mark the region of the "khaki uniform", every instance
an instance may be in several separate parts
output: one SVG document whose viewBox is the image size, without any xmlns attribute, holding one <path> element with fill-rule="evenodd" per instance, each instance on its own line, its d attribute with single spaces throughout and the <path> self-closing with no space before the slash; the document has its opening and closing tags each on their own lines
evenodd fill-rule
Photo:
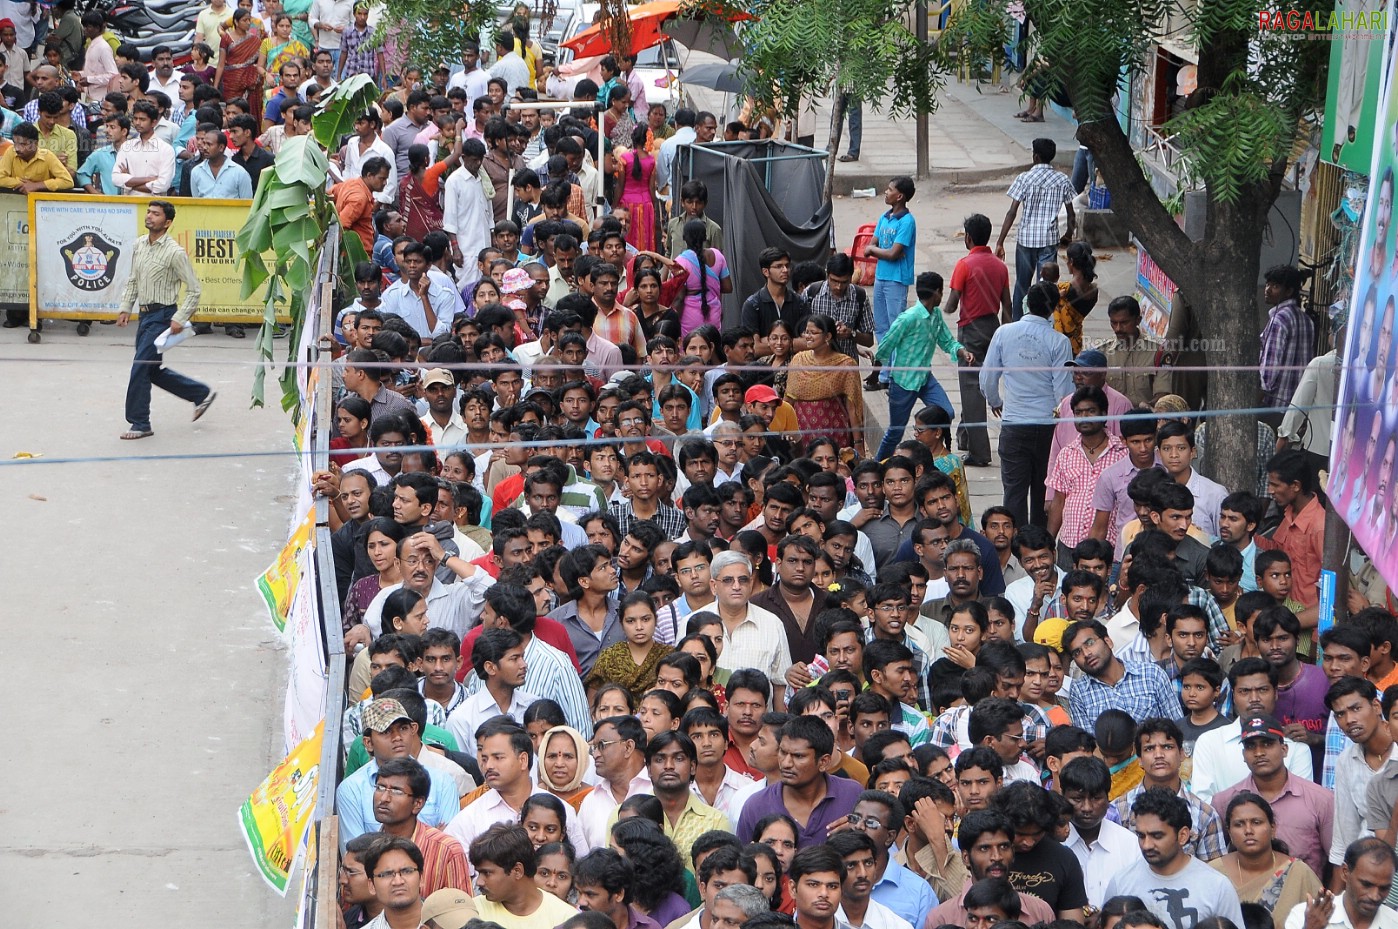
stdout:
<svg viewBox="0 0 1398 929">
<path fill-rule="evenodd" d="M 1107 385 L 1126 395 L 1134 405 L 1147 405 L 1158 395 L 1172 393 L 1172 374 L 1167 366 L 1170 361 L 1160 342 L 1143 335 L 1130 344 L 1118 339 L 1104 347 L 1110 370 L 1107 376 Z M 1126 372 L 1115 369 L 1124 368 L 1155 368 L 1155 371 L 1134 371 Z"/>
</svg>

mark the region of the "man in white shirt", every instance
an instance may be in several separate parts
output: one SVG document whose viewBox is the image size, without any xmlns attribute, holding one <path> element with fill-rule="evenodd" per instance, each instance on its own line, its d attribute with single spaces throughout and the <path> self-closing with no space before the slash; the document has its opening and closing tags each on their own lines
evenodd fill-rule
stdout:
<svg viewBox="0 0 1398 929">
<path fill-rule="evenodd" d="M 1105 886 L 1117 869 L 1140 854 L 1135 834 L 1107 818 L 1111 780 L 1110 771 L 1101 759 L 1090 756 L 1076 757 L 1061 768 L 1053 786 L 1071 805 L 1073 810 L 1068 838 L 1064 844 L 1078 859 L 1084 875 L 1084 884 L 1090 905 L 1100 909 L 1105 900 Z"/>
<path fill-rule="evenodd" d="M 338 70 L 340 52 L 342 45 L 342 35 L 352 22 L 355 0 L 314 0 L 309 10 L 308 19 L 314 40 L 314 51 L 327 50 L 331 52 L 334 67 L 332 73 Z"/>
<path fill-rule="evenodd" d="M 607 718 L 598 722 L 590 746 L 591 756 L 600 782 L 584 798 L 578 811 L 585 843 L 581 848 L 603 847 L 609 845 L 608 826 L 621 803 L 633 795 L 652 793 L 651 784 L 645 761 L 646 734 L 639 720 L 633 716 Z"/>
<path fill-rule="evenodd" d="M 673 116 L 677 131 L 662 143 L 656 160 L 655 175 L 656 189 L 663 192 L 670 184 L 674 161 L 680 146 L 693 144 L 696 139 L 695 125 L 697 120 L 697 112 L 688 108 L 679 108 Z"/>
<path fill-rule="evenodd" d="M 371 109 L 355 118 L 355 135 L 348 140 L 339 154 L 339 180 L 348 180 L 361 176 L 362 165 L 365 160 L 376 155 L 384 158 L 389 164 L 388 180 L 383 189 L 374 194 L 374 199 L 378 204 L 398 205 L 398 178 L 393 151 L 380 137 L 382 122 L 376 110 Z"/>
<path fill-rule="evenodd" d="M 497 61 L 489 70 L 490 77 L 496 77 L 505 81 L 507 86 L 506 93 L 507 97 L 512 96 L 516 89 L 529 86 L 530 80 L 528 65 L 520 55 L 514 51 L 515 39 L 513 32 L 502 30 L 496 33 L 495 44 Z"/>
<path fill-rule="evenodd" d="M 1336 882 L 1343 890 L 1336 896 L 1327 891 L 1317 894 L 1314 900 L 1298 903 L 1290 911 L 1285 920 L 1284 929 L 1390 929 L 1398 929 L 1398 913 L 1383 905 L 1393 881 L 1395 866 L 1395 854 L 1392 846 L 1376 837 L 1371 836 L 1352 843 L 1345 851 L 1343 867 L 1338 872 Z"/>
<path fill-rule="evenodd" d="M 843 859 L 844 869 L 841 890 L 841 901 L 835 915 L 836 926 L 852 929 L 911 929 L 911 923 L 871 896 L 877 875 L 878 855 L 875 841 L 863 832 L 855 830 L 838 833 L 831 837 L 828 844 Z M 928 896 L 935 902 L 929 891 Z"/>
<path fill-rule="evenodd" d="M 1004 596 L 1014 606 L 1017 625 L 1016 636 L 1017 641 L 1032 640 L 1032 635 L 1027 637 L 1023 634 L 1025 619 L 1033 612 L 1036 625 L 1043 607 L 1057 592 L 1065 572 L 1056 565 L 1056 544 L 1053 537 L 1040 527 L 1027 524 L 1018 530 L 1012 543 L 1017 557 L 1027 576 L 1012 582 L 1005 589 Z"/>
<path fill-rule="evenodd" d="M 726 644 L 718 663 L 719 670 L 732 671 L 744 668 L 754 668 L 765 674 L 775 687 L 784 685 L 786 672 L 792 664 L 788 640 L 781 619 L 769 611 L 750 604 L 752 592 L 752 563 L 741 552 L 720 552 L 711 563 L 711 587 L 717 599 L 718 612 L 724 625 Z"/>
<path fill-rule="evenodd" d="M 453 262 L 459 267 L 474 269 L 477 256 L 481 250 L 491 245 L 491 233 L 493 212 L 478 175 L 486 153 L 484 143 L 475 139 L 468 139 L 462 144 L 461 167 L 446 180 L 442 228 L 454 237 L 452 254 Z"/>
<path fill-rule="evenodd" d="M 182 74 L 174 70 L 172 49 L 165 45 L 159 45 L 152 50 L 151 59 L 153 67 L 150 73 L 149 84 L 149 92 L 164 92 L 171 102 L 171 112 L 170 119 L 178 124 L 183 121 L 185 107 L 178 92 Z"/>
<path fill-rule="evenodd" d="M 1243 780 L 1250 774 L 1243 756 L 1242 721 L 1248 718 L 1274 715 L 1277 697 L 1278 672 L 1262 658 L 1245 658 L 1234 664 L 1229 670 L 1229 682 L 1238 719 L 1227 725 L 1204 733 L 1196 740 L 1192 757 L 1193 767 L 1190 785 L 1190 791 L 1207 803 L 1214 794 Z M 1288 739 L 1285 767 L 1295 775 L 1308 780 L 1313 777 L 1313 761 L 1309 746 Z"/>
<path fill-rule="evenodd" d="M 480 48 L 477 42 L 468 40 L 464 42 L 462 52 L 463 70 L 457 72 L 448 79 L 447 90 L 459 87 L 464 88 L 468 96 L 468 103 L 472 103 L 477 99 L 487 95 L 490 74 L 480 66 Z"/>
<path fill-rule="evenodd" d="M 479 622 L 484 603 L 485 591 L 494 584 L 494 579 L 481 568 L 458 557 L 447 555 L 438 540 L 430 532 L 418 532 L 399 543 L 399 556 L 403 566 L 404 582 L 383 588 L 365 610 L 364 621 L 376 637 L 381 634 L 383 605 L 389 594 L 405 585 L 427 598 L 428 628 L 445 628 L 464 638 L 467 632 Z M 438 565 L 447 566 L 458 578 L 455 583 L 446 586 L 435 576 Z"/>
<path fill-rule="evenodd" d="M 155 130 L 160 118 L 159 109 L 152 103 L 143 100 L 135 103 L 130 110 L 133 134 L 118 152 L 112 172 L 112 182 L 122 190 L 124 196 L 162 195 L 168 190 L 173 179 L 176 159 L 174 149 L 156 135 Z"/>
<path fill-rule="evenodd" d="M 474 747 L 485 785 L 490 789 L 459 811 L 443 829 L 466 848 L 491 826 L 503 822 L 518 822 L 524 802 L 535 793 L 544 793 L 530 776 L 534 756 L 533 745 L 527 732 L 507 717 L 499 717 L 486 722 L 478 729 Z M 590 848 L 570 805 L 565 804 L 565 831 L 577 852 L 582 855 Z"/>
<path fill-rule="evenodd" d="M 474 744 L 476 732 L 488 720 L 504 715 L 523 727 L 525 710 L 539 698 L 522 689 L 527 668 L 524 657 L 524 642 L 519 634 L 508 628 L 489 628 L 484 630 L 473 645 L 471 656 L 473 666 L 485 685 L 448 716 L 446 727 L 456 738 L 460 746 Z"/>
</svg>

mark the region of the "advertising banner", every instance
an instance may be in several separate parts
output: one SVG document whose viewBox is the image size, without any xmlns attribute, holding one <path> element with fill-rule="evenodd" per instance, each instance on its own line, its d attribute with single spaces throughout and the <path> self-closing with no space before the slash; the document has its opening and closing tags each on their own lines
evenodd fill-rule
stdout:
<svg viewBox="0 0 1398 929">
<path fill-rule="evenodd" d="M 1368 199 L 1363 215 L 1345 345 L 1345 353 L 1327 490 L 1336 511 L 1344 517 L 1356 540 L 1391 587 L 1398 587 L 1398 393 L 1395 389 L 1395 318 L 1398 301 L 1398 255 L 1395 246 L 1393 206 L 1398 155 L 1398 97 L 1391 74 L 1386 81 L 1387 90 L 1378 112 L 1373 140 Z"/>
<path fill-rule="evenodd" d="M 309 736 L 326 719 L 326 703 L 328 696 L 327 660 L 321 632 L 321 617 L 317 585 L 313 574 L 307 574 L 306 579 L 296 590 L 289 613 L 287 630 L 285 634 L 290 660 L 284 711 L 284 744 L 289 749 Z M 307 550 L 302 556 L 310 569 L 311 551 Z"/>
<path fill-rule="evenodd" d="M 132 251 L 138 237 L 145 234 L 144 218 L 150 199 L 60 194 L 33 194 L 29 199 L 28 271 L 32 311 L 39 318 L 88 319 L 114 319 L 120 311 L 121 298 L 130 273 Z M 266 295 L 266 284 L 245 302 L 240 297 L 242 278 L 238 271 L 235 236 L 245 221 L 250 201 L 172 198 L 177 214 L 169 234 L 189 253 L 202 288 L 196 322 L 261 324 Z M 4 293 L 4 278 L 0 275 L 0 303 Z M 279 322 L 289 322 L 289 318 L 279 314 Z"/>
<path fill-rule="evenodd" d="M 29 235 L 30 224 L 27 197 L 16 193 L 7 192 L 0 195 L 0 306 L 24 309 L 29 305 Z"/>
<path fill-rule="evenodd" d="M 278 631 L 284 633 L 286 629 L 290 607 L 297 590 L 303 579 L 311 576 L 310 567 L 301 556 L 309 545 L 314 526 L 314 509 L 304 507 L 298 511 L 303 514 L 275 562 L 258 577 L 256 583 L 271 618 Z"/>
<path fill-rule="evenodd" d="M 268 884 L 280 894 L 285 895 L 296 861 L 304 852 L 305 842 L 315 809 L 323 732 L 323 722 L 303 741 L 294 747 L 240 807 L 239 816 L 242 831 L 259 873 Z"/>
<path fill-rule="evenodd" d="M 1388 0 L 1338 0 L 1332 13 L 1290 15 L 1281 27 L 1299 40 L 1327 40 L 1331 42 L 1321 153 L 1323 159 L 1360 173 L 1368 172 L 1375 139 L 1378 105 L 1383 89 L 1387 41 L 1391 20 Z"/>
<path fill-rule="evenodd" d="M 1141 306 L 1142 314 L 1141 331 L 1158 342 L 1165 340 L 1170 321 L 1172 302 L 1177 289 L 1175 284 L 1152 259 L 1144 247 L 1137 246 L 1137 274 L 1136 297 Z"/>
</svg>

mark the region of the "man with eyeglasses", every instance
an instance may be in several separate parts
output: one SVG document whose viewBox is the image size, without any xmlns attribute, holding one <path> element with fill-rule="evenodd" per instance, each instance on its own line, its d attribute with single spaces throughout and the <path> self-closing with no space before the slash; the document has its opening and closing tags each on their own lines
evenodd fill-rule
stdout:
<svg viewBox="0 0 1398 929">
<path fill-rule="evenodd" d="M 870 874 L 872 899 L 915 927 L 924 927 L 928 915 L 937 904 L 937 898 L 927 881 L 891 857 L 890 851 L 904 822 L 904 811 L 898 799 L 885 791 L 867 790 L 860 794 L 850 818 L 851 824 L 870 839 L 875 850 L 874 865 Z"/>
<path fill-rule="evenodd" d="M 595 771 L 600 781 L 582 801 L 578 813 L 586 843 L 582 848 L 598 848 L 608 845 L 608 826 L 621 803 L 635 794 L 652 793 L 652 783 L 646 767 L 646 735 L 638 719 L 633 716 L 614 716 L 597 722 L 589 748 Z"/>
<path fill-rule="evenodd" d="M 371 761 L 344 779 L 336 790 L 336 805 L 340 820 L 340 839 L 342 851 L 348 841 L 371 830 L 375 822 L 376 779 L 381 765 L 397 758 L 420 757 L 425 754 L 418 722 L 410 716 L 401 700 L 391 697 L 380 697 L 365 708 L 362 715 L 363 741 L 373 757 Z M 440 826 L 450 821 L 459 809 L 460 790 L 452 774 L 434 763 L 428 770 L 429 784 L 425 803 L 417 815 L 429 825 Z M 425 724 L 425 705 L 418 697 L 419 703 Z M 441 762 L 450 763 L 442 756 Z"/>
<path fill-rule="evenodd" d="M 420 821 L 418 815 L 424 806 L 430 789 L 430 777 L 426 768 L 413 758 L 402 757 L 390 760 L 380 766 L 374 790 L 374 818 L 380 825 L 380 834 L 411 840 L 421 853 L 420 894 L 427 896 L 442 888 L 467 888 L 471 886 L 465 850 L 458 841 L 440 830 Z"/>
<path fill-rule="evenodd" d="M 411 840 L 396 835 L 373 845 L 364 852 L 364 868 L 372 881 L 375 896 L 384 909 L 379 915 L 365 925 L 364 929 L 415 929 L 422 925 L 422 912 L 421 875 L 424 862 L 423 854 Z"/>
<path fill-rule="evenodd" d="M 1069 714 L 1075 726 L 1092 732 L 1098 716 L 1107 709 L 1120 709 L 1136 720 L 1158 717 L 1179 721 L 1184 714 L 1172 683 L 1162 669 L 1153 664 L 1122 660 L 1116 656 L 1105 625 L 1095 619 L 1071 623 L 1062 635 L 1062 649 L 1076 664 L 1085 676 L 1075 681 L 1069 695 Z"/>
<path fill-rule="evenodd" d="M 363 856 L 370 846 L 379 843 L 381 836 L 377 833 L 367 833 L 349 841 L 341 857 L 341 862 L 338 872 L 338 902 L 344 910 L 345 929 L 361 929 L 383 912 L 384 907 L 375 895 L 372 878 L 364 869 Z"/>
<path fill-rule="evenodd" d="M 482 568 L 444 550 L 440 541 L 431 532 L 416 532 L 399 542 L 398 553 L 403 569 L 403 582 L 381 589 L 365 610 L 364 622 L 376 636 L 381 634 L 383 603 L 393 591 L 405 586 L 427 599 L 429 627 L 447 629 L 461 636 L 478 624 L 484 604 L 485 591 L 495 583 L 494 579 Z M 458 579 L 450 585 L 443 584 L 437 573 L 439 566 L 448 568 Z"/>
<path fill-rule="evenodd" d="M 717 664 L 718 670 L 734 672 L 744 669 L 755 669 L 764 674 L 774 687 L 784 684 L 784 676 L 792 664 L 789 645 L 782 622 L 775 614 L 751 602 L 753 566 L 748 556 L 741 552 L 725 551 L 715 556 L 711 564 L 711 587 L 717 599 L 717 611 L 724 627 L 725 646 Z"/>
</svg>

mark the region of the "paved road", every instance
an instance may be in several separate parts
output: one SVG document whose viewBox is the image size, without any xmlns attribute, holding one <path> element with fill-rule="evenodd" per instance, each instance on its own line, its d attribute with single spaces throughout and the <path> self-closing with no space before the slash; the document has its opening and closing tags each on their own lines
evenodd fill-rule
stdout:
<svg viewBox="0 0 1398 929">
<path fill-rule="evenodd" d="M 4 923 L 17 928 L 95 921 L 110 929 L 158 926 L 263 927 L 291 925 L 294 902 L 281 900 L 257 878 L 237 824 L 237 807 L 281 755 L 281 711 L 286 657 L 251 584 L 285 540 L 292 469 L 288 458 L 264 458 L 30 465 L 0 469 L 0 505 L 9 541 L 0 568 L 6 602 L 4 695 L 10 719 L 5 798 L 0 799 L 0 868 L 10 889 Z M 134 444 L 117 441 L 134 330 L 94 326 L 90 338 L 77 338 L 71 323 L 51 325 L 39 346 L 25 344 L 23 328 L 0 334 L 0 389 L 8 400 L 0 429 L 0 461 L 26 450 L 45 458 L 288 449 L 288 422 L 279 409 L 247 410 L 250 368 L 227 363 L 252 359 L 252 343 L 210 334 L 178 350 L 183 371 L 213 384 L 221 395 L 204 419 L 191 425 L 191 407 L 157 391 L 154 409 L 156 436 Z"/>
</svg>

